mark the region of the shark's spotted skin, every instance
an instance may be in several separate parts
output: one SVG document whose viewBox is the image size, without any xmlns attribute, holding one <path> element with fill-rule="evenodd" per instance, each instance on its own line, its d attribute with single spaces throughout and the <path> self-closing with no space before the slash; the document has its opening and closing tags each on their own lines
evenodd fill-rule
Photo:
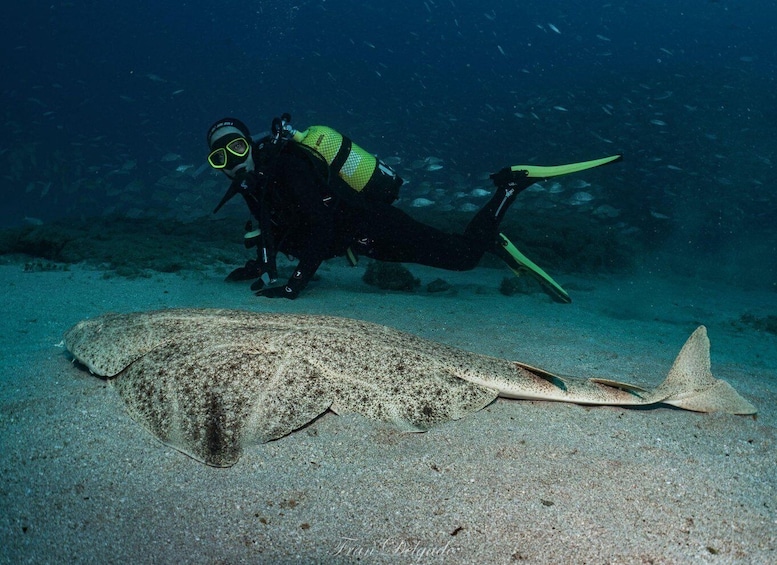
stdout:
<svg viewBox="0 0 777 565">
<path fill-rule="evenodd" d="M 227 310 L 179 309 L 125 314 L 108 314 L 76 324 L 65 334 L 65 344 L 74 357 L 96 374 L 111 379 L 133 417 L 163 442 L 211 466 L 231 466 L 238 460 L 245 445 L 277 439 L 308 423 L 327 410 L 337 413 L 355 412 L 374 419 L 392 422 L 406 431 L 423 431 L 434 425 L 478 411 L 498 397 L 556 400 L 586 404 L 636 405 L 665 403 L 696 411 L 723 411 L 745 415 L 756 411 L 725 382 L 715 379 L 709 371 L 709 342 L 702 326 L 687 341 L 665 382 L 652 391 L 609 380 L 563 378 L 523 364 L 464 351 L 379 325 L 342 317 L 266 314 Z"/>
</svg>

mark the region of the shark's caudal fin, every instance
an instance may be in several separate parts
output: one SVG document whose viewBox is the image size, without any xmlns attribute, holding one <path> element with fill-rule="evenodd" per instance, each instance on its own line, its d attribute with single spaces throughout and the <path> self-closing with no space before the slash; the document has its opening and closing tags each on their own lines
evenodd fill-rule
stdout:
<svg viewBox="0 0 777 565">
<path fill-rule="evenodd" d="M 667 377 L 652 393 L 655 401 L 698 412 L 724 412 L 734 414 L 756 414 L 756 408 L 736 392 L 727 382 L 717 379 L 712 375 L 710 367 L 710 345 L 705 326 L 700 326 L 689 338 L 678 355 Z"/>
</svg>

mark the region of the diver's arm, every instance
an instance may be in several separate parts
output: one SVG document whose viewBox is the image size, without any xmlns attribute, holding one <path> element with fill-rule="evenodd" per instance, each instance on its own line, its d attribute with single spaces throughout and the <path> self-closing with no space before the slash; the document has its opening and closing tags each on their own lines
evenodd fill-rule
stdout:
<svg viewBox="0 0 777 565">
<path fill-rule="evenodd" d="M 283 297 L 293 299 L 306 287 L 323 261 L 329 254 L 334 236 L 334 216 L 332 210 L 324 203 L 320 183 L 309 166 L 297 166 L 298 162 L 294 161 L 284 168 L 281 184 L 292 193 L 299 213 L 304 219 L 303 224 L 309 227 L 308 237 L 303 249 L 298 253 L 299 261 L 287 284 L 281 287 L 272 287 L 259 291 L 258 295 L 270 297 Z"/>
<path fill-rule="evenodd" d="M 277 277 L 276 257 L 277 253 L 269 208 L 265 200 L 267 177 L 262 174 L 250 171 L 239 181 L 233 181 L 234 190 L 242 195 L 252 215 L 258 223 L 258 233 L 253 231 L 253 226 L 249 223 L 246 229 L 246 247 L 257 246 L 257 260 L 260 264 L 262 270 L 259 275 L 266 271 L 271 281 L 275 281 Z"/>
</svg>

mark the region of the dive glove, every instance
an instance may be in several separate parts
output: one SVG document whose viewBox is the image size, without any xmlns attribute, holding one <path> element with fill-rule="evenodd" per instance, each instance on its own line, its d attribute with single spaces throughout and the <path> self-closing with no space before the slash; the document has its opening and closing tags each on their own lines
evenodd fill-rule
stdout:
<svg viewBox="0 0 777 565">
<path fill-rule="evenodd" d="M 306 285 L 309 277 L 305 277 L 302 270 L 297 269 L 289 280 L 286 285 L 279 286 L 261 287 L 255 288 L 256 284 L 263 281 L 261 279 L 252 285 L 252 290 L 256 290 L 255 295 L 271 298 L 280 298 L 295 299 Z M 271 283 L 276 281 L 272 280 Z"/>
<path fill-rule="evenodd" d="M 295 299 L 299 293 L 286 284 L 281 286 L 275 286 L 263 288 L 256 292 L 255 291 L 256 296 L 260 296 L 270 298 L 280 298 Z"/>
</svg>

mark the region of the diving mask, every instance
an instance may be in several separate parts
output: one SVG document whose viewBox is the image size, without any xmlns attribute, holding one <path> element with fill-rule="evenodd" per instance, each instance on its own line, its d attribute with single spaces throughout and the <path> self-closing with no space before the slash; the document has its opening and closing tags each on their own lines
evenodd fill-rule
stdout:
<svg viewBox="0 0 777 565">
<path fill-rule="evenodd" d="M 225 146 L 214 149 L 208 156 L 208 161 L 212 168 L 219 170 L 224 169 L 233 169 L 238 165 L 244 162 L 250 151 L 250 142 L 243 137 L 238 137 L 229 141 Z"/>
</svg>

